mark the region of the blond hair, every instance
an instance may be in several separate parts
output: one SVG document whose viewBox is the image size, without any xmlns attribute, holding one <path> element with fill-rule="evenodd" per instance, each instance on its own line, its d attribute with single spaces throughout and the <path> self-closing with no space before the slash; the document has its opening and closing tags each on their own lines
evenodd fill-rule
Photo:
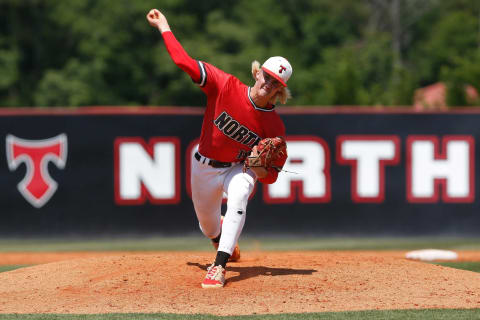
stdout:
<svg viewBox="0 0 480 320">
<path fill-rule="evenodd" d="M 281 104 L 286 104 L 287 100 L 292 97 L 290 91 L 287 87 L 283 87 L 270 99 L 269 103 L 274 104 L 276 104 L 278 100 Z M 252 62 L 252 75 L 254 79 L 256 79 L 256 75 L 261 69 L 260 63 L 256 60 Z"/>
</svg>

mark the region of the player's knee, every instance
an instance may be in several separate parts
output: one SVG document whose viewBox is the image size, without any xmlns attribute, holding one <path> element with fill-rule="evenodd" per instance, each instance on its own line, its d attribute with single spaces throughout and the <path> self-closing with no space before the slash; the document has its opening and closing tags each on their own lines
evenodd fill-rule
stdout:
<svg viewBox="0 0 480 320">
<path fill-rule="evenodd" d="M 249 184 L 238 184 L 233 187 L 229 189 L 228 198 L 228 204 L 230 205 L 242 207 L 246 207 L 249 197 L 253 189 L 253 186 Z"/>
<path fill-rule="evenodd" d="M 200 222 L 199 225 L 200 229 L 205 236 L 211 239 L 217 238 L 220 233 L 220 227 L 218 226 L 202 226 L 202 224 Z"/>
<path fill-rule="evenodd" d="M 232 208 L 245 211 L 246 209 L 249 198 L 250 193 L 243 193 L 241 194 L 236 194 L 232 196 L 229 196 L 227 203 L 228 208 Z"/>
</svg>

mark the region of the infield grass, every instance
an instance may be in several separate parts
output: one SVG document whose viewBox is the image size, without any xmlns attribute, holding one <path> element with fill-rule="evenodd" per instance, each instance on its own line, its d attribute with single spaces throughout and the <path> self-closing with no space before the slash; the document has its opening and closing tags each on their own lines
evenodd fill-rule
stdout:
<svg viewBox="0 0 480 320">
<path fill-rule="evenodd" d="M 303 238 L 293 237 L 251 237 L 247 236 L 241 238 L 239 242 L 243 250 L 283 251 L 322 250 L 409 250 L 431 248 L 441 249 L 472 250 L 480 250 L 480 238 L 419 237 L 397 238 L 390 237 L 372 238 L 345 238 L 337 237 L 325 238 L 307 237 Z M 40 252 L 63 251 L 202 251 L 211 250 L 211 243 L 203 236 L 186 236 L 184 237 L 151 237 L 141 238 L 137 237 L 125 238 L 107 238 L 91 239 L 73 238 L 67 239 L 63 238 L 55 239 L 0 239 L 0 252 Z"/>
<path fill-rule="evenodd" d="M 318 319 L 322 320 L 365 319 L 371 319 L 375 320 L 386 319 L 413 320 L 447 320 L 480 319 L 480 309 L 472 309 L 468 310 L 462 309 L 427 309 L 425 310 L 397 310 L 375 311 L 339 312 L 295 314 L 271 315 L 232 316 L 192 315 L 160 314 L 112 314 L 90 315 L 55 315 L 51 314 L 39 315 L 0 315 L 0 320 L 17 320 L 21 319 L 30 320 L 155 320 L 161 319 L 168 320 L 261 320 L 309 320 Z"/>
<path fill-rule="evenodd" d="M 30 265 L 0 265 L 0 272 L 4 272 L 13 270 L 29 266 Z"/>
<path fill-rule="evenodd" d="M 464 270 L 476 272 L 480 272 L 480 262 L 442 262 L 438 263 L 434 263 L 436 264 L 448 267 Z"/>
</svg>

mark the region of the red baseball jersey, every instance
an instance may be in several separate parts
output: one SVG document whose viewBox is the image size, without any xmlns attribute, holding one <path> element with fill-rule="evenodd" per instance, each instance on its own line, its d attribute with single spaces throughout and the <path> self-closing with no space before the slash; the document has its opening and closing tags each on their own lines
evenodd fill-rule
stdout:
<svg viewBox="0 0 480 320">
<path fill-rule="evenodd" d="M 238 78 L 219 69 L 208 63 L 194 60 L 188 56 L 171 32 L 162 33 L 168 51 L 174 62 L 191 76 L 192 80 L 197 83 L 207 96 L 207 104 L 204 116 L 199 146 L 199 151 L 203 156 L 223 162 L 236 162 L 243 161 L 260 140 L 268 137 L 285 136 L 285 127 L 280 117 L 275 111 L 275 105 L 270 105 L 265 108 L 257 107 L 250 97 L 250 88 L 241 82 Z M 272 183 L 276 180 L 278 173 L 275 169 L 271 168 L 267 177 L 259 180 L 264 183 Z M 274 165 L 282 168 L 286 160 L 286 156 Z"/>
</svg>

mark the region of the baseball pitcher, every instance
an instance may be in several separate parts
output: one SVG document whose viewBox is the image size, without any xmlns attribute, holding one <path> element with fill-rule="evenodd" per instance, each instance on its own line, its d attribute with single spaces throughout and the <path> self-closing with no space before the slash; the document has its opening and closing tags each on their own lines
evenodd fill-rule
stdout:
<svg viewBox="0 0 480 320">
<path fill-rule="evenodd" d="M 194 155 L 191 172 L 192 199 L 201 230 L 212 242 L 217 251 L 215 261 L 208 269 L 207 274 L 202 283 L 202 288 L 215 288 L 224 287 L 227 261 L 236 261 L 241 257 L 237 243 L 245 222 L 247 202 L 257 180 L 269 184 L 274 183 L 287 158 L 285 139 L 285 126 L 275 110 L 275 103 L 279 101 L 284 104 L 291 95 L 286 84 L 292 73 L 292 67 L 284 57 L 271 57 L 261 66 L 256 60 L 252 64 L 252 73 L 255 83 L 251 88 L 234 76 L 223 71 L 208 63 L 191 58 L 174 36 L 164 15 L 158 9 L 151 9 L 147 15 L 148 23 L 160 31 L 166 48 L 174 63 L 189 75 L 207 96 L 207 104 L 204 116 L 198 149 Z M 221 215 L 222 193 L 228 194 L 227 209 L 223 219 Z"/>
</svg>

